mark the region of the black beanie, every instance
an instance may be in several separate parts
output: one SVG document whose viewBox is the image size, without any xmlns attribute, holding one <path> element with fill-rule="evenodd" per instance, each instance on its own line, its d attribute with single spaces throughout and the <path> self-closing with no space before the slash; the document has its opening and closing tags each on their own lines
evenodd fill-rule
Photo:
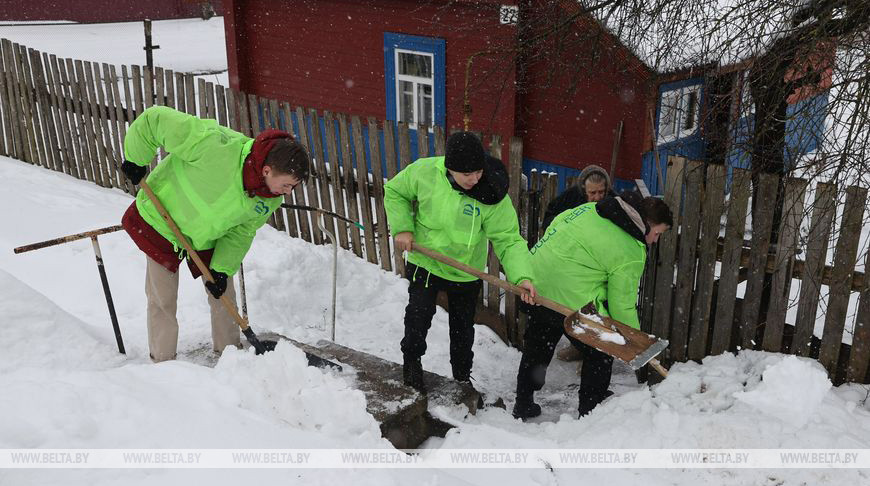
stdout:
<svg viewBox="0 0 870 486">
<path fill-rule="evenodd" d="M 466 173 L 473 172 L 484 169 L 486 157 L 482 144 L 476 135 L 470 132 L 456 132 L 449 137 L 446 145 L 445 164 L 446 168 L 458 172 Z"/>
</svg>

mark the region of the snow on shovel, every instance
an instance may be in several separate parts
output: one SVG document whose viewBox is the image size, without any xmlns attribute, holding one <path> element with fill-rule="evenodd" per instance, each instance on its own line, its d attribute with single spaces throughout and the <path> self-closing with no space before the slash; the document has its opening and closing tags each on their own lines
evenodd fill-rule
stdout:
<svg viewBox="0 0 870 486">
<path fill-rule="evenodd" d="M 623 361 L 636 370 L 648 363 L 663 377 L 667 377 L 667 370 L 654 358 L 667 347 L 668 341 L 660 339 L 607 317 L 589 316 L 540 295 L 535 298 L 536 303 L 566 316 L 563 326 L 566 334 L 598 350 Z M 482 279 L 508 292 L 522 296 L 526 291 L 519 287 L 415 243 L 412 243 L 412 249 L 433 259 Z"/>
</svg>

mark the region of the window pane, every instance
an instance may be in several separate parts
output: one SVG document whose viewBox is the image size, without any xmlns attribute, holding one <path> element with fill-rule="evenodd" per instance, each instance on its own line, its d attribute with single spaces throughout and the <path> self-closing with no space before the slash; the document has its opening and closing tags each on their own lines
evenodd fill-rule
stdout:
<svg viewBox="0 0 870 486">
<path fill-rule="evenodd" d="M 407 123 L 414 123 L 414 87 L 413 83 L 405 81 L 399 81 L 399 121 L 403 121 Z"/>
<path fill-rule="evenodd" d="M 420 118 L 419 122 L 431 127 L 433 118 L 432 85 L 418 84 L 418 106 L 420 110 Z"/>
<path fill-rule="evenodd" d="M 697 114 L 698 96 L 697 91 L 693 90 L 684 95 L 685 105 L 683 111 L 684 119 L 682 125 L 682 130 L 690 130 L 694 128 Z"/>
<path fill-rule="evenodd" d="M 669 137 L 673 135 L 675 131 L 674 128 L 677 111 L 677 104 L 679 100 L 678 91 L 664 93 L 662 97 L 662 103 L 659 124 L 659 133 L 660 137 Z"/>
<path fill-rule="evenodd" d="M 428 78 L 432 78 L 432 59 L 430 56 L 400 52 L 399 55 L 399 74 Z"/>
</svg>

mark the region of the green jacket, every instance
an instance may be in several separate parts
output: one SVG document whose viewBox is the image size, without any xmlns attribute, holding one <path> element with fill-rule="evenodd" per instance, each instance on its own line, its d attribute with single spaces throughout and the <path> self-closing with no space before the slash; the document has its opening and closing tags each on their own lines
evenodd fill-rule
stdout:
<svg viewBox="0 0 870 486">
<path fill-rule="evenodd" d="M 533 282 L 540 294 L 573 309 L 579 309 L 592 301 L 601 315 L 610 317 L 634 328 L 639 328 L 636 306 L 638 290 L 646 259 L 646 244 L 632 236 L 611 220 L 601 216 L 596 209 L 596 203 L 588 203 L 558 214 L 543 236 L 531 250 L 531 260 L 535 275 Z M 602 303 L 607 300 L 607 309 Z"/>
<path fill-rule="evenodd" d="M 125 159 L 141 166 L 147 166 L 162 146 L 169 153 L 147 177 L 147 182 L 195 250 L 215 249 L 210 268 L 228 275 L 235 274 L 250 246 L 256 232 L 280 205 L 282 198 L 249 197 L 243 187 L 242 169 L 253 143 L 252 139 L 218 124 L 215 120 L 197 118 L 164 106 L 155 106 L 146 110 L 130 125 L 124 143 Z M 145 221 L 179 249 L 182 245 L 144 192 L 140 191 L 136 199 L 137 208 Z"/>
<path fill-rule="evenodd" d="M 510 281 L 516 283 L 532 277 L 527 243 L 520 235 L 517 215 L 509 196 L 504 196 L 498 203 L 490 205 L 484 204 L 454 189 L 447 178 L 444 157 L 422 158 L 406 167 L 385 185 L 385 206 L 392 236 L 404 232 L 412 232 L 417 243 L 481 270 L 485 268 L 488 251 L 488 240 L 492 242 L 496 254 L 501 262 Z M 408 261 L 448 280 L 462 282 L 475 280 L 475 277 L 416 252 L 410 252 Z"/>
</svg>

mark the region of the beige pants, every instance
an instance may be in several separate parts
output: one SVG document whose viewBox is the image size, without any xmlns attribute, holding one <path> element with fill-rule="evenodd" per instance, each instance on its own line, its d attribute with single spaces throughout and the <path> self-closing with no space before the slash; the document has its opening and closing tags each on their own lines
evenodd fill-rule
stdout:
<svg viewBox="0 0 870 486">
<path fill-rule="evenodd" d="M 149 257 L 145 257 L 147 261 L 146 272 L 147 323 L 150 355 L 153 361 L 157 362 L 174 359 L 176 355 L 178 335 L 178 322 L 176 317 L 179 273 L 170 271 Z M 208 298 L 210 308 L 213 346 L 219 352 L 229 345 L 239 346 L 240 342 L 240 328 L 218 299 L 216 299 L 203 287 Z M 235 292 L 233 282 L 230 278 L 225 294 L 235 306 Z"/>
</svg>

